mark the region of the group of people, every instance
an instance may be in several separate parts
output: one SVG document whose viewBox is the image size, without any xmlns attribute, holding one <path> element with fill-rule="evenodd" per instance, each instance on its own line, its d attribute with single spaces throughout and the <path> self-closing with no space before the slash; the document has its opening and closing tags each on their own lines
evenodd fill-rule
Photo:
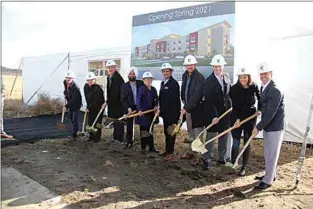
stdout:
<svg viewBox="0 0 313 209">
<path fill-rule="evenodd" d="M 148 152 L 157 153 L 168 161 L 173 159 L 174 146 L 176 137 L 167 132 L 169 127 L 177 122 L 182 115 L 187 124 L 188 136 L 184 141 L 191 144 L 203 129 L 213 122 L 214 126 L 207 130 L 205 140 L 201 138 L 203 142 L 212 138 L 232 126 L 237 127 L 231 131 L 233 141 L 231 159 L 227 159 L 226 154 L 229 137 L 226 133 L 218 139 L 218 150 L 217 165 L 225 165 L 229 160 L 233 163 L 238 155 L 242 133 L 245 144 L 253 133 L 254 135 L 263 130 L 265 163 L 266 171 L 265 176 L 255 178 L 261 181 L 255 189 L 265 189 L 271 186 L 276 177 L 276 169 L 282 143 L 285 124 L 284 98 L 282 93 L 272 79 L 272 71 L 266 63 L 261 63 L 258 68 L 262 85 L 260 89 L 252 80 L 251 75 L 246 68 L 240 68 L 238 74 L 238 81 L 232 86 L 228 74 L 224 72 L 224 67 L 227 63 L 222 55 L 215 55 L 210 63 L 213 67 L 213 73 L 206 78 L 197 69 L 197 59 L 192 55 L 187 55 L 184 60 L 185 72 L 182 76 L 182 89 L 172 75 L 174 68 L 168 63 L 164 63 L 160 69 L 164 78 L 158 94 L 156 88 L 152 86 L 153 78 L 151 71 L 144 72 L 140 79 L 137 68 L 131 67 L 128 73 L 128 81 L 125 83 L 123 78 L 116 69 L 116 64 L 112 59 L 105 64 L 108 70 L 106 99 L 102 89 L 96 82 L 95 75 L 91 72 L 87 74 L 84 90 L 88 113 L 88 125 L 92 124 L 100 111 L 108 107 L 108 117 L 117 119 L 123 116 L 138 113 L 139 117 L 127 119 L 126 145 L 125 149 L 133 147 L 134 137 L 134 126 L 136 122 L 140 127 L 141 153 L 145 155 L 147 146 L 149 147 Z M 74 74 L 69 71 L 64 82 L 65 89 L 64 93 L 67 103 L 64 108 L 69 108 L 71 120 L 73 124 L 73 137 L 77 138 L 78 124 L 78 112 L 82 105 L 82 99 L 78 87 L 73 80 Z M 182 156 L 182 159 L 189 159 L 194 166 L 200 163 L 202 159 L 204 169 L 209 169 L 212 165 L 214 141 L 206 145 L 206 152 L 200 157 L 197 153 L 190 151 Z M 156 117 L 162 117 L 165 137 L 165 151 L 161 153 L 154 147 L 154 138 L 149 129 L 159 120 L 152 120 Z M 114 128 L 113 139 L 119 142 L 123 142 L 124 134 L 124 123 L 114 122 Z M 243 154 L 243 163 L 239 175 L 244 176 L 249 162 L 250 150 L 250 144 Z M 258 111 L 262 114 L 260 123 L 255 118 L 241 125 L 241 121 L 256 113 Z M 90 135 L 89 141 L 99 142 L 101 135 L 101 127 L 97 132 Z M 218 118 L 232 106 L 232 112 L 219 120 Z M 102 123 L 102 113 L 97 122 Z M 147 110 L 155 110 L 146 114 Z"/>
</svg>

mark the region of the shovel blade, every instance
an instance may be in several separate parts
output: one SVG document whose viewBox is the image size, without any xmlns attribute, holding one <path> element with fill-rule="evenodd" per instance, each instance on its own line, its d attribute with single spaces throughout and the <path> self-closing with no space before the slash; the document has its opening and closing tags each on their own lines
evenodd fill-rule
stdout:
<svg viewBox="0 0 313 209">
<path fill-rule="evenodd" d="M 200 152 L 202 154 L 206 153 L 207 151 L 205 147 L 206 146 L 200 146 L 203 144 L 200 138 L 196 138 L 191 144 L 191 147 L 192 151 Z"/>
<path fill-rule="evenodd" d="M 172 125 L 167 128 L 167 132 L 170 136 L 171 135 L 174 133 L 174 130 L 177 125 L 175 124 Z"/>
</svg>

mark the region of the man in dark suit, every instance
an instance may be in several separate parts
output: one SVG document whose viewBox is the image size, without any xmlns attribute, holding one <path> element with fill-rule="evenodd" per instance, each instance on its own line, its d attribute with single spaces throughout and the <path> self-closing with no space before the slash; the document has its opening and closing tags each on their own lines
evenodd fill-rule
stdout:
<svg viewBox="0 0 313 209">
<path fill-rule="evenodd" d="M 186 115 L 187 131 L 188 129 L 189 138 L 187 142 L 191 143 L 199 134 L 204 128 L 203 112 L 204 108 L 202 89 L 205 78 L 196 68 L 196 64 L 198 63 L 196 59 L 193 55 L 186 55 L 183 65 L 186 65 L 186 70 L 182 77 L 181 99 L 182 99 L 184 105 L 182 109 L 182 114 Z M 195 157 L 194 153 L 189 153 L 189 152 L 182 156 L 182 159 L 191 159 Z M 199 163 L 199 159 L 193 159 L 192 165 L 195 165 Z M 202 141 L 202 134 L 201 139 Z"/>
<path fill-rule="evenodd" d="M 79 129 L 79 124 L 78 119 L 79 111 L 82 105 L 82 98 L 81 94 L 80 89 L 74 80 L 73 80 L 75 76 L 73 71 L 68 71 L 65 76 L 65 80 L 63 81 L 64 87 L 64 95 L 67 102 L 64 108 L 67 109 L 68 107 L 69 111 L 69 116 L 71 121 L 73 125 L 72 132 L 72 136 L 75 140 L 77 137 L 77 133 Z"/>
<path fill-rule="evenodd" d="M 178 82 L 172 77 L 173 67 L 168 63 L 164 63 L 161 68 L 164 80 L 161 83 L 161 87 L 159 93 L 159 106 L 158 114 L 163 118 L 163 122 L 165 138 L 165 142 L 166 146 L 165 148 L 165 152 L 160 155 L 164 156 L 166 160 L 171 161 L 173 157 L 174 147 L 176 137 L 171 136 L 167 131 L 168 127 L 174 124 L 176 124 L 179 119 L 181 107 L 180 95 Z"/>
<path fill-rule="evenodd" d="M 129 115 L 134 111 L 136 111 L 136 101 L 138 90 L 144 84 L 142 80 L 136 80 L 136 79 L 138 75 L 138 69 L 135 67 L 131 67 L 128 76 L 129 81 L 122 85 L 121 92 L 121 99 L 123 103 L 124 109 L 124 114 Z M 127 121 L 127 129 L 126 138 L 127 142 L 125 148 L 126 149 L 132 147 L 133 147 L 134 135 L 134 125 L 135 119 L 133 118 L 128 118 Z"/>
<path fill-rule="evenodd" d="M 285 112 L 284 97 L 282 93 L 278 88 L 272 79 L 272 70 L 269 69 L 267 63 L 261 63 L 258 67 L 260 74 L 260 78 L 262 82 L 261 89 L 260 101 L 261 113 L 262 113 L 261 120 L 256 126 L 253 131 L 253 134 L 257 134 L 258 132 L 263 130 L 264 146 L 264 151 L 265 165 L 266 171 L 264 176 L 255 178 L 262 181 L 254 189 L 265 189 L 271 186 L 271 185 L 276 178 L 276 171 L 282 143 L 285 126 Z"/>
<path fill-rule="evenodd" d="M 114 60 L 111 60 L 107 61 L 106 66 L 108 68 L 107 87 L 107 100 L 106 98 L 107 103 L 106 103 L 105 107 L 108 106 L 108 117 L 112 118 L 117 119 L 123 116 L 123 104 L 121 100 L 121 87 L 124 83 L 124 81 L 122 77 L 116 69 L 116 64 Z M 117 123 L 113 123 L 114 130 L 113 133 L 113 139 L 117 141 L 118 142 L 122 142 L 124 137 L 124 127 L 123 123 Z"/>
<path fill-rule="evenodd" d="M 205 98 L 205 102 L 206 124 L 207 126 L 213 122 L 215 125 L 207 131 L 206 140 L 209 140 L 215 136 L 219 133 L 229 128 L 230 124 L 230 113 L 223 118 L 219 122 L 217 118 L 227 111 L 231 106 L 231 100 L 229 95 L 231 84 L 228 76 L 223 72 L 224 66 L 227 64 L 224 59 L 222 55 L 215 55 L 212 60 L 211 65 L 213 65 L 213 73 L 205 80 L 203 88 L 203 93 Z M 226 155 L 228 138 L 228 134 L 226 134 L 218 139 L 218 153 L 219 155 L 217 163 L 218 164 L 226 165 Z M 213 149 L 214 141 L 206 145 L 207 152 L 203 154 L 204 168 L 206 170 L 210 168 L 213 155 Z"/>
</svg>

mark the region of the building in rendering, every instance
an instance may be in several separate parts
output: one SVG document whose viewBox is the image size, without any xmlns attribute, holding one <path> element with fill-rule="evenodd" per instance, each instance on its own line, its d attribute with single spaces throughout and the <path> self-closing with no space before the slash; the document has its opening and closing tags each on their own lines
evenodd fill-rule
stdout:
<svg viewBox="0 0 313 209">
<path fill-rule="evenodd" d="M 210 26 L 188 34 L 184 35 L 171 34 L 159 39 L 152 39 L 148 45 L 140 46 L 135 46 L 135 58 L 148 58 L 152 59 L 155 58 L 168 57 L 183 56 L 189 54 L 194 54 L 200 56 L 204 56 L 208 57 L 212 56 L 216 54 L 221 54 L 225 56 L 232 55 L 230 43 L 230 31 L 231 25 L 227 21 L 223 21 L 223 22 Z"/>
</svg>

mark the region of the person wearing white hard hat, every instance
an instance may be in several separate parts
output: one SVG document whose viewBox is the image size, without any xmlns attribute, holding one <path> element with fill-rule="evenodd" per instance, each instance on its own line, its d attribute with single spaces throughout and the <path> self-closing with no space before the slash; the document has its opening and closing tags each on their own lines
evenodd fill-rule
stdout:
<svg viewBox="0 0 313 209">
<path fill-rule="evenodd" d="M 149 134 L 149 130 L 153 120 L 155 113 L 150 113 L 143 115 L 142 113 L 145 111 L 153 109 L 157 112 L 158 102 L 158 97 L 156 89 L 152 85 L 153 76 L 151 72 L 148 71 L 143 73 L 142 80 L 143 78 L 144 85 L 140 87 L 138 91 L 136 104 L 137 110 L 140 115 L 136 120 L 136 123 L 140 126 L 141 148 L 141 152 L 142 154 L 146 154 L 146 147 L 148 144 L 149 148 L 149 152 L 152 153 L 159 153 L 159 152 L 154 146 L 154 139 L 152 134 Z M 154 122 L 157 123 L 159 122 Z"/>
<path fill-rule="evenodd" d="M 65 75 L 65 80 L 63 81 L 64 87 L 64 95 L 66 102 L 65 109 L 69 109 L 69 116 L 71 121 L 73 125 L 72 132 L 72 136 L 75 140 L 77 137 L 77 133 L 79 129 L 79 124 L 78 119 L 79 111 L 82 105 L 82 98 L 80 90 L 78 86 L 74 80 L 75 76 L 74 72 L 72 71 L 68 71 Z"/>
<path fill-rule="evenodd" d="M 216 119 L 220 116 L 230 108 L 231 108 L 231 100 L 229 94 L 231 86 L 230 80 L 228 75 L 224 71 L 224 65 L 227 64 L 224 59 L 223 55 L 215 55 L 210 63 L 213 67 L 213 71 L 211 75 L 205 80 L 203 89 L 203 93 L 205 98 L 206 116 L 205 118 L 206 126 L 210 125 L 212 122 L 215 124 L 212 128 L 208 129 L 206 136 L 206 140 L 209 140 L 228 128 L 229 128 L 230 124 L 230 114 L 227 114 L 224 118 L 219 121 Z M 229 134 L 226 134 L 216 140 L 218 141 L 218 154 L 217 165 L 226 165 L 226 156 Z M 211 166 L 213 155 L 213 151 L 214 141 L 206 145 L 207 152 L 203 154 L 204 169 L 208 170 Z"/>
<path fill-rule="evenodd" d="M 93 123 L 98 114 L 105 102 L 104 96 L 104 92 L 100 85 L 96 84 L 96 77 L 94 73 L 93 72 L 89 72 L 86 76 L 86 82 L 87 82 L 84 87 L 84 92 L 87 105 L 86 110 L 88 113 L 88 122 L 87 122 L 90 127 Z M 102 128 L 98 128 L 96 133 L 90 133 L 89 140 L 87 141 L 92 141 L 95 143 L 99 142 L 101 139 L 101 134 Z M 96 123 L 97 124 L 102 123 L 103 114 L 100 114 L 100 115 Z"/>
<path fill-rule="evenodd" d="M 123 101 L 122 103 L 121 96 L 121 88 L 124 83 L 125 83 L 123 78 L 122 77 L 116 69 L 117 65 L 114 60 L 108 60 L 106 63 L 106 68 L 108 69 L 107 84 L 107 97 L 105 107 L 108 106 L 108 117 L 112 118 L 117 119 L 123 116 L 124 112 Z M 113 123 L 114 130 L 113 131 L 113 139 L 118 142 L 122 143 L 122 142 L 124 138 L 124 124 L 122 123 Z"/>
<path fill-rule="evenodd" d="M 276 178 L 277 165 L 280 153 L 283 137 L 285 126 L 285 109 L 284 98 L 283 94 L 272 79 L 272 69 L 271 71 L 266 63 L 261 63 L 258 68 L 260 75 L 261 84 L 260 107 L 262 115 L 261 116 L 261 120 L 256 126 L 253 131 L 253 134 L 257 134 L 263 130 L 264 147 L 265 169 L 265 176 L 255 178 L 261 182 L 254 189 L 266 189 L 270 187 Z"/>
<path fill-rule="evenodd" d="M 172 161 L 173 157 L 174 148 L 176 137 L 170 135 L 167 131 L 168 127 L 173 126 L 171 125 L 176 124 L 179 119 L 181 107 L 180 94 L 180 89 L 178 82 L 172 77 L 173 71 L 173 67 L 168 63 L 164 63 L 161 67 L 161 71 L 164 79 L 161 83 L 159 94 L 159 108 L 158 113 L 162 117 L 165 137 L 165 152 L 162 153 L 161 156 L 165 157 L 165 160 Z"/>
<path fill-rule="evenodd" d="M 138 69 L 135 67 L 131 67 L 129 70 L 128 75 L 128 79 L 129 81 L 122 85 L 121 94 L 121 98 L 123 102 L 124 108 L 124 114 L 129 115 L 133 112 L 136 111 L 136 99 L 138 92 L 139 88 L 144 85 L 143 81 L 138 79 Z M 126 145 L 124 149 L 130 148 L 133 147 L 134 137 L 134 132 L 135 124 L 134 126 L 135 119 L 133 118 L 128 118 L 127 120 L 127 124 L 126 141 L 127 141 Z"/>
<path fill-rule="evenodd" d="M 183 103 L 183 107 L 181 111 L 185 115 L 187 124 L 187 128 L 189 137 L 189 139 L 185 139 L 185 143 L 191 143 L 199 134 L 204 128 L 204 120 L 203 116 L 204 106 L 203 100 L 202 89 L 205 78 L 196 68 L 197 62 L 196 58 L 192 55 L 187 55 L 184 60 L 183 66 L 186 66 L 186 70 L 182 76 L 181 99 Z M 199 164 L 201 158 L 195 157 L 195 153 L 188 152 L 182 156 L 182 159 L 192 159 L 192 164 L 195 165 Z M 201 140 L 202 140 L 202 135 L 200 136 Z"/>
<path fill-rule="evenodd" d="M 230 96 L 232 103 L 233 110 L 231 114 L 231 124 L 239 124 L 243 120 L 256 113 L 257 109 L 255 105 L 258 100 L 258 110 L 260 110 L 260 95 L 258 87 L 252 80 L 251 75 L 246 68 L 242 67 L 238 69 L 238 79 L 237 83 L 232 86 L 230 92 Z M 238 155 L 239 151 L 242 133 L 243 131 L 243 138 L 245 145 L 252 134 L 253 129 L 256 124 L 256 117 L 241 126 L 235 129 L 231 132 L 233 138 L 233 142 L 231 155 L 232 163 L 234 163 Z M 240 171 L 238 175 L 240 176 L 244 176 L 249 162 L 250 150 L 250 144 L 246 149 L 243 154 L 243 163 Z"/>
</svg>

